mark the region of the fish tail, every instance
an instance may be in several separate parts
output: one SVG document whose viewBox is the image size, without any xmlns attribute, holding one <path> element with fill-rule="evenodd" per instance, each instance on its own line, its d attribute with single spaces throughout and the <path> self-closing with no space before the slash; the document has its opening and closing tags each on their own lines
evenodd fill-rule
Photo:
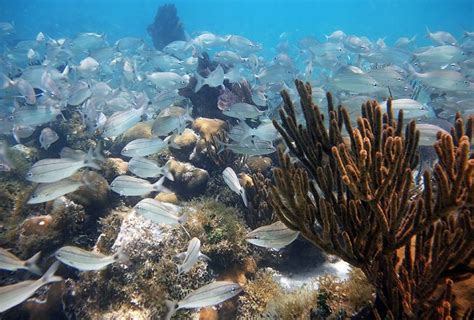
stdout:
<svg viewBox="0 0 474 320">
<path fill-rule="evenodd" d="M 49 268 L 40 279 L 44 284 L 48 283 L 61 281 L 63 280 L 62 277 L 58 276 L 55 276 L 54 274 L 57 270 L 61 262 L 57 261 L 56 262 L 52 264 Z"/>
<path fill-rule="evenodd" d="M 430 38 L 431 33 L 429 28 L 428 27 L 427 25 L 426 28 L 427 33 L 425 37 L 428 38 Z"/>
<path fill-rule="evenodd" d="M 244 203 L 245 207 L 248 207 L 248 201 L 246 195 L 245 189 L 242 187 L 240 191 L 241 196 Z"/>
<path fill-rule="evenodd" d="M 197 73 L 195 75 L 196 82 L 197 81 L 194 91 L 195 93 L 199 91 L 206 83 L 205 84 L 206 79 L 201 76 Z"/>
<path fill-rule="evenodd" d="M 99 165 L 95 162 L 96 158 L 95 154 L 92 148 L 90 148 L 88 152 L 84 161 L 84 166 L 89 167 L 94 169 L 99 170 L 101 169 Z"/>
<path fill-rule="evenodd" d="M 166 177 L 164 176 L 162 176 L 158 181 L 153 184 L 153 190 L 158 191 L 162 191 L 164 189 L 163 184 L 165 180 Z"/>
<path fill-rule="evenodd" d="M 41 251 L 40 251 L 27 260 L 25 262 L 25 266 L 27 269 L 29 271 L 37 275 L 41 275 L 42 273 L 41 269 L 36 264 L 39 259 L 41 255 Z"/>
<path fill-rule="evenodd" d="M 165 318 L 166 320 L 170 320 L 172 316 L 176 313 L 178 305 L 178 302 L 175 300 L 165 300 L 165 303 L 168 309 L 168 312 Z"/>
<path fill-rule="evenodd" d="M 125 252 L 124 252 L 122 247 L 121 246 L 115 254 L 115 257 L 114 257 L 117 262 L 126 264 L 130 262 L 129 257 Z"/>
<path fill-rule="evenodd" d="M 170 162 L 167 162 L 164 167 L 163 170 L 163 174 L 168 180 L 173 181 L 175 180 L 173 175 L 170 171 Z"/>
<path fill-rule="evenodd" d="M 179 217 L 178 222 L 181 224 L 185 223 L 187 221 L 188 217 L 188 213 L 185 213 Z"/>
</svg>

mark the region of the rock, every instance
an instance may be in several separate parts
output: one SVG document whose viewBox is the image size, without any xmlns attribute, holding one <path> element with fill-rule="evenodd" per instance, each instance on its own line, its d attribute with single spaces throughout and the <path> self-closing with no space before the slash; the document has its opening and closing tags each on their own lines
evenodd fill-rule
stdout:
<svg viewBox="0 0 474 320">
<path fill-rule="evenodd" d="M 160 192 L 154 199 L 158 201 L 171 203 L 176 204 L 178 204 L 178 200 L 177 195 L 173 192 Z"/>
<path fill-rule="evenodd" d="M 152 134 L 151 130 L 152 122 L 140 122 L 135 125 L 129 129 L 122 135 L 122 139 L 121 139 L 123 144 L 126 144 L 136 139 L 143 138 L 151 138 Z"/>
<path fill-rule="evenodd" d="M 208 172 L 203 169 L 195 167 L 192 164 L 180 162 L 173 159 L 169 162 L 170 171 L 173 175 L 175 179 L 174 184 L 179 190 L 181 195 L 187 198 L 194 196 L 198 194 L 202 194 L 206 189 L 209 176 Z"/>
<path fill-rule="evenodd" d="M 209 140 L 211 135 L 214 135 L 224 130 L 227 126 L 226 122 L 222 120 L 218 119 L 213 119 L 198 117 L 200 118 L 195 119 L 192 125 L 193 129 L 198 132 L 201 136 L 203 138 L 207 140 Z"/>
<path fill-rule="evenodd" d="M 179 160 L 184 161 L 188 160 L 191 153 L 195 147 L 198 140 L 198 136 L 192 129 L 186 128 L 183 133 L 174 137 L 173 143 L 180 148 L 175 148 L 172 143 L 169 147 L 171 154 Z"/>
<path fill-rule="evenodd" d="M 249 157 L 246 163 L 251 171 L 254 172 L 265 172 L 271 168 L 272 164 L 273 163 L 271 158 L 267 157 L 259 157 L 255 156 L 253 157 Z"/>
<path fill-rule="evenodd" d="M 107 158 L 103 165 L 104 177 L 109 181 L 111 181 L 116 177 L 120 175 L 124 175 L 127 173 L 128 169 L 128 163 L 122 159 L 120 158 Z"/>
</svg>

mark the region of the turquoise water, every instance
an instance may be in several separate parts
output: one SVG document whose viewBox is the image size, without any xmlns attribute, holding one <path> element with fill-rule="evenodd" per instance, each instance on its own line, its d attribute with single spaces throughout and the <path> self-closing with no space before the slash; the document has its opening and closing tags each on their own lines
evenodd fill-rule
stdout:
<svg viewBox="0 0 474 320">
<path fill-rule="evenodd" d="M 179 0 L 174 2 L 177 7 L 179 16 L 184 23 L 187 32 L 207 31 L 222 34 L 241 34 L 268 47 L 278 42 L 280 34 L 286 32 L 291 39 L 298 39 L 309 34 L 323 39 L 324 35 L 339 29 L 347 34 L 364 35 L 372 39 L 385 38 L 387 43 L 393 43 L 399 37 L 417 35 L 417 44 L 423 44 L 426 28 L 448 31 L 456 37 L 461 36 L 464 29 L 474 30 L 474 0 L 411 0 L 383 0 L 360 1 L 356 0 L 299 0 L 217 1 Z M 41 31 L 53 37 L 72 36 L 79 32 L 93 32 L 106 33 L 109 40 L 114 40 L 126 36 L 142 37 L 150 41 L 145 28 L 153 20 L 157 7 L 170 1 L 133 0 L 15 0 L 2 0 L 0 4 L 0 21 L 14 21 L 18 38 L 31 38 Z"/>
</svg>

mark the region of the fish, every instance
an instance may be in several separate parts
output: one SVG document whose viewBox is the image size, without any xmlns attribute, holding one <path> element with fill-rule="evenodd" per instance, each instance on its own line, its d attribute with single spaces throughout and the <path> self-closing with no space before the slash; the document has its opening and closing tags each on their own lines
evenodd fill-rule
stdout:
<svg viewBox="0 0 474 320">
<path fill-rule="evenodd" d="M 54 262 L 50 267 L 44 274 L 42 277 L 37 280 L 28 280 L 24 281 L 14 284 L 0 287 L 0 312 L 3 312 L 23 302 L 33 295 L 38 289 L 49 283 L 63 281 L 62 277 L 53 275 L 57 270 L 59 266 L 59 262 Z"/>
<path fill-rule="evenodd" d="M 169 170 L 169 163 L 162 167 L 159 166 L 155 161 L 151 160 L 141 157 L 133 157 L 128 163 L 128 170 L 137 176 L 141 178 L 154 178 L 164 175 L 169 181 L 174 181 L 174 178 L 172 174 Z"/>
<path fill-rule="evenodd" d="M 280 221 L 278 221 L 269 225 L 263 226 L 249 232 L 246 236 L 246 240 L 250 243 L 257 246 L 268 248 L 276 249 L 280 249 L 288 245 L 294 241 L 299 236 L 299 231 L 295 231 L 290 229 Z"/>
<path fill-rule="evenodd" d="M 66 158 L 52 159 L 45 159 L 37 161 L 26 174 L 26 178 L 28 181 L 40 183 L 52 183 L 71 176 L 81 168 L 88 167 L 99 170 L 100 166 L 95 161 L 98 156 L 94 156 L 94 152 L 90 149 L 85 159 L 79 160 Z"/>
<path fill-rule="evenodd" d="M 265 113 L 264 112 L 264 111 L 259 110 L 255 105 L 253 105 L 246 103 L 236 103 L 232 105 L 227 109 L 222 112 L 225 115 L 229 117 L 241 119 L 252 119 L 257 118 Z"/>
<path fill-rule="evenodd" d="M 103 128 L 102 137 L 115 137 L 123 133 L 130 128 L 139 122 L 140 122 L 142 116 L 146 110 L 149 105 L 145 104 L 138 108 L 131 107 L 130 109 L 124 111 L 120 111 L 116 112 L 109 117 L 104 124 Z"/>
<path fill-rule="evenodd" d="M 158 153 L 167 147 L 171 142 L 171 136 L 169 136 L 163 140 L 156 138 L 142 138 L 136 139 L 128 143 L 121 151 L 121 155 L 128 157 L 142 157 L 153 154 Z"/>
<path fill-rule="evenodd" d="M 178 215 L 181 210 L 181 207 L 167 203 L 161 202 L 150 198 L 146 198 L 137 203 L 134 207 L 134 211 L 155 223 L 171 225 L 182 224 L 187 221 L 188 215 L 186 214 L 179 216 Z"/>
<path fill-rule="evenodd" d="M 252 155 L 256 156 L 259 155 L 265 155 L 270 154 L 275 152 L 276 150 L 271 141 L 267 141 L 256 138 L 251 136 L 248 139 L 240 141 L 237 143 L 225 143 L 221 141 L 217 141 L 220 146 L 218 153 L 219 153 L 225 150 L 229 150 L 237 154 Z"/>
<path fill-rule="evenodd" d="M 392 108 L 394 116 L 397 117 L 400 110 L 403 110 L 403 115 L 404 119 L 415 119 L 427 116 L 431 116 L 429 107 L 413 99 L 404 98 L 402 99 L 396 99 L 392 100 Z M 385 111 L 387 107 L 387 102 L 383 102 L 381 105 Z"/>
<path fill-rule="evenodd" d="M 154 84 L 157 89 L 162 90 L 171 90 L 185 88 L 188 84 L 188 78 L 173 72 L 156 72 L 147 74 L 146 75 L 147 80 Z"/>
<path fill-rule="evenodd" d="M 177 258 L 184 257 L 182 263 L 178 267 L 178 274 L 186 273 L 189 272 L 199 259 L 210 261 L 210 258 L 200 252 L 201 242 L 198 238 L 194 237 L 189 242 L 188 246 L 187 251 L 177 255 Z"/>
<path fill-rule="evenodd" d="M 32 105 L 36 104 L 36 95 L 33 86 L 27 81 L 21 78 L 14 80 L 13 84 L 16 89 L 17 89 L 22 98 L 24 98 L 26 103 L 30 105 Z"/>
<path fill-rule="evenodd" d="M 238 125 L 232 127 L 229 132 L 229 136 L 232 140 L 237 141 L 243 141 L 247 140 L 252 137 L 256 137 L 261 140 L 268 141 L 270 142 L 275 140 L 278 136 L 278 132 L 271 121 L 264 121 L 256 128 L 250 128 L 245 121 L 241 121 Z"/>
<path fill-rule="evenodd" d="M 196 85 L 194 89 L 194 92 L 198 92 L 204 85 L 208 85 L 210 87 L 219 87 L 223 86 L 224 76 L 224 71 L 221 65 L 220 64 L 205 78 L 201 76 L 197 73 L 195 74 L 196 82 L 197 80 Z"/>
<path fill-rule="evenodd" d="M 343 41 L 346 36 L 346 35 L 343 31 L 339 30 L 337 30 L 330 34 L 329 36 L 325 35 L 327 41 L 330 42 L 339 42 Z"/>
<path fill-rule="evenodd" d="M 88 83 L 84 81 L 77 81 L 71 90 L 67 103 L 72 106 L 79 106 L 92 96 L 92 92 Z"/>
<path fill-rule="evenodd" d="M 465 78 L 463 74 L 457 71 L 449 70 L 439 70 L 422 73 L 417 72 L 410 64 L 409 66 L 409 70 L 412 76 L 416 79 L 420 80 L 424 85 L 441 90 L 447 91 L 451 91 L 468 90 L 470 82 Z"/>
<path fill-rule="evenodd" d="M 37 275 L 41 275 L 41 269 L 37 266 L 37 262 L 41 256 L 41 252 L 37 253 L 30 258 L 26 260 L 22 260 L 17 257 L 8 251 L 0 247 L 0 269 L 4 270 L 15 271 L 21 269 L 29 270 L 28 271 Z"/>
<path fill-rule="evenodd" d="M 432 40 L 435 44 L 440 45 L 452 45 L 454 46 L 458 45 L 457 41 L 454 36 L 449 33 L 450 32 L 443 31 L 431 32 L 427 27 L 427 37 Z"/>
<path fill-rule="evenodd" d="M 168 313 L 165 318 L 168 320 L 175 314 L 177 310 L 184 309 L 190 309 L 206 307 L 216 305 L 232 298 L 242 292 L 241 286 L 237 283 L 229 281 L 215 281 L 191 292 L 186 297 L 179 301 L 166 300 L 166 304 L 168 308 Z"/>
<path fill-rule="evenodd" d="M 190 111 L 191 110 L 175 106 L 171 106 L 160 111 L 157 117 L 154 121 L 152 127 L 152 134 L 156 136 L 167 136 L 171 133 L 181 134 L 186 127 L 187 123 L 192 122 L 194 119 L 190 115 Z"/>
<path fill-rule="evenodd" d="M 55 131 L 50 128 L 43 128 L 40 134 L 39 139 L 40 144 L 42 148 L 46 150 L 55 142 L 59 139 L 59 137 Z"/>
<path fill-rule="evenodd" d="M 31 194 L 29 200 L 26 202 L 29 204 L 37 204 L 46 202 L 51 201 L 64 195 L 75 191 L 79 189 L 84 184 L 81 180 L 77 181 L 69 178 L 65 178 L 55 182 L 43 184 L 39 184 Z"/>
<path fill-rule="evenodd" d="M 15 167 L 12 161 L 9 157 L 7 153 L 8 153 L 8 146 L 5 142 L 1 141 L 0 142 L 0 172 L 8 172 L 15 168 Z"/>
<path fill-rule="evenodd" d="M 438 132 L 443 132 L 441 133 L 449 134 L 447 131 L 440 127 L 436 125 L 425 123 L 417 123 L 416 125 L 416 129 L 420 132 L 419 145 L 420 146 L 427 146 L 432 147 L 437 140 L 437 136 Z"/>
<path fill-rule="evenodd" d="M 228 167 L 223 171 L 223 177 L 224 181 L 231 190 L 241 196 L 245 206 L 248 207 L 248 201 L 247 199 L 245 190 L 241 185 L 237 176 L 235 172 L 232 168 Z"/>
<path fill-rule="evenodd" d="M 85 77 L 85 78 L 93 76 L 98 70 L 100 65 L 99 62 L 92 57 L 89 56 L 80 61 L 79 65 L 75 68 L 78 73 L 81 77 Z"/>
<path fill-rule="evenodd" d="M 54 252 L 54 256 L 60 261 L 65 264 L 81 271 L 92 271 L 103 270 L 109 265 L 113 263 L 127 263 L 129 260 L 128 256 L 124 253 L 122 248 L 119 248 L 117 252 L 113 254 L 108 256 L 97 252 L 93 252 L 85 250 L 81 248 L 73 246 L 64 246 Z"/>
<path fill-rule="evenodd" d="M 115 178 L 110 185 L 111 190 L 123 196 L 144 196 L 152 192 L 158 192 L 167 191 L 167 188 L 163 187 L 163 183 L 166 177 L 165 176 L 161 177 L 158 181 L 153 184 L 146 180 L 126 175 L 122 175 Z"/>
<path fill-rule="evenodd" d="M 405 48 L 411 45 L 415 42 L 417 36 L 415 34 L 412 38 L 404 37 L 402 37 L 398 38 L 396 42 L 395 41 L 395 46 L 401 48 Z"/>
<path fill-rule="evenodd" d="M 14 124 L 18 126 L 38 126 L 54 121 L 61 112 L 57 106 L 43 105 L 34 105 L 30 106 L 23 106 L 19 108 L 15 108 L 11 116 Z"/>
</svg>

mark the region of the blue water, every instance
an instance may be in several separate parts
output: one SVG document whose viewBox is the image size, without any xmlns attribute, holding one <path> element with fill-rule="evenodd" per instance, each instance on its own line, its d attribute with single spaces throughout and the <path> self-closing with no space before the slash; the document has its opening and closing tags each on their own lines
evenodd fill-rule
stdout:
<svg viewBox="0 0 474 320">
<path fill-rule="evenodd" d="M 364 35 L 373 40 L 384 37 L 387 43 L 392 43 L 399 37 L 417 35 L 417 44 L 423 44 L 427 26 L 433 31 L 442 30 L 449 31 L 458 38 L 462 35 L 463 29 L 474 30 L 474 0 L 366 0 L 296 0 L 246 0 L 242 1 L 230 0 L 179 0 L 174 2 L 177 7 L 179 16 L 184 23 L 187 32 L 207 31 L 222 34 L 241 34 L 255 41 L 261 42 L 266 48 L 273 47 L 279 40 L 280 33 L 287 33 L 288 37 L 295 40 L 311 34 L 322 40 L 325 35 L 339 29 L 347 34 Z M 152 21 L 158 6 L 171 1 L 131 0 L 0 0 L 0 21 L 14 21 L 18 39 L 32 39 L 40 30 L 52 37 L 72 37 L 78 32 L 93 32 L 106 33 L 110 42 L 125 36 L 135 36 L 150 40 L 146 30 L 147 25 Z"/>
</svg>

